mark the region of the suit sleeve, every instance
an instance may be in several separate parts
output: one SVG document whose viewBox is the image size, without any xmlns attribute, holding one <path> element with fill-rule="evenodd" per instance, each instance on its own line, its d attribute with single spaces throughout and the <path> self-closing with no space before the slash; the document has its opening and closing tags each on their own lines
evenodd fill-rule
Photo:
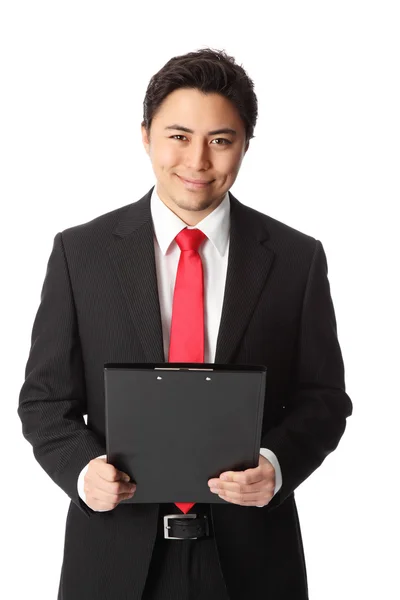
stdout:
<svg viewBox="0 0 400 600">
<path fill-rule="evenodd" d="M 344 369 L 341 351 L 338 340 L 335 314 L 330 292 L 326 256 L 321 242 L 317 240 L 309 271 L 303 302 L 297 345 L 295 376 L 293 391 L 282 407 L 284 417 L 279 425 L 266 432 L 262 437 L 261 446 L 270 449 L 276 456 L 279 461 L 283 482 L 281 488 L 268 505 L 272 509 L 280 504 L 315 470 L 319 467 L 328 454 L 336 448 L 345 430 L 347 417 L 352 414 L 352 403 L 345 390 Z"/>
<path fill-rule="evenodd" d="M 55 237 L 41 293 L 41 300 L 33 325 L 30 351 L 25 370 L 25 380 L 20 391 L 18 413 L 22 423 L 23 435 L 32 446 L 35 458 L 52 479 L 88 517 L 95 513 L 79 497 L 77 487 L 79 473 L 90 460 L 106 453 L 106 448 L 100 439 L 86 426 L 83 416 L 87 411 L 84 369 L 74 301 L 63 244 L 62 233 L 58 233 Z"/>
</svg>

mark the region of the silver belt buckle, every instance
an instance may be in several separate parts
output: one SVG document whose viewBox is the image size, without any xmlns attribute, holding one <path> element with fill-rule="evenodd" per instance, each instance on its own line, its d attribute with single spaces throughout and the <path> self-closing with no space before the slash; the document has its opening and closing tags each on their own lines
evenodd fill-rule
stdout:
<svg viewBox="0 0 400 600">
<path fill-rule="evenodd" d="M 169 536 L 169 529 L 172 529 L 171 528 L 168 524 L 168 519 L 176 518 L 185 519 L 192 519 L 197 517 L 197 514 L 168 514 L 170 515 L 166 515 L 163 517 L 164 523 L 164 538 L 167 539 L 197 539 L 197 537 L 191 538 L 185 538 L 175 537 Z"/>
</svg>

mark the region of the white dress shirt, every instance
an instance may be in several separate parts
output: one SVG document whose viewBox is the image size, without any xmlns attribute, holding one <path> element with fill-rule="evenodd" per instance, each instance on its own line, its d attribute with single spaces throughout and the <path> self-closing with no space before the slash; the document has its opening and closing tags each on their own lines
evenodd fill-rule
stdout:
<svg viewBox="0 0 400 600">
<path fill-rule="evenodd" d="M 222 309 L 228 261 L 230 234 L 230 203 L 229 194 L 227 193 L 218 207 L 195 226 L 205 234 L 206 238 L 199 248 L 199 253 L 202 260 L 204 279 L 204 326 L 205 330 L 204 349 L 204 363 L 215 363 L 216 347 Z M 170 330 L 175 280 L 181 251 L 175 239 L 179 232 L 186 227 L 192 229 L 162 202 L 156 190 L 155 185 L 151 198 L 151 212 L 154 229 L 154 241 L 156 268 L 162 327 L 165 362 L 168 362 Z M 275 470 L 275 486 L 274 495 L 278 492 L 282 484 L 282 476 L 280 466 L 276 456 L 271 450 L 262 447 L 259 453 L 271 462 Z M 82 469 L 78 479 L 78 492 L 81 498 L 86 502 L 86 496 L 84 490 L 84 478 L 88 465 Z"/>
</svg>

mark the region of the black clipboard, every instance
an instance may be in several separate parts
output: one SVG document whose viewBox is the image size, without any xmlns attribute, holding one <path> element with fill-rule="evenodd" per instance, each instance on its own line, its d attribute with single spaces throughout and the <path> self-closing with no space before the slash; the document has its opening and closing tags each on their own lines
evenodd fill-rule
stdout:
<svg viewBox="0 0 400 600">
<path fill-rule="evenodd" d="M 258 466 L 265 397 L 267 368 L 263 366 L 207 363 L 105 363 L 104 370 L 107 462 L 130 475 L 137 488 L 133 497 L 120 503 L 161 503 L 180 502 L 227 503 L 209 490 L 208 480 L 228 470 L 240 471 Z"/>
</svg>

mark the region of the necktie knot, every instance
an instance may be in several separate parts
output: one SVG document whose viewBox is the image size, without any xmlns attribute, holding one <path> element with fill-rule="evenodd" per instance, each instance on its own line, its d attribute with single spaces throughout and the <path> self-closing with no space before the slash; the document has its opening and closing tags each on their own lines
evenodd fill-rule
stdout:
<svg viewBox="0 0 400 600">
<path fill-rule="evenodd" d="M 181 251 L 186 251 L 188 250 L 197 251 L 199 247 L 206 237 L 206 236 L 201 230 L 197 229 L 191 229 L 185 228 L 177 235 L 175 239 Z"/>
</svg>

